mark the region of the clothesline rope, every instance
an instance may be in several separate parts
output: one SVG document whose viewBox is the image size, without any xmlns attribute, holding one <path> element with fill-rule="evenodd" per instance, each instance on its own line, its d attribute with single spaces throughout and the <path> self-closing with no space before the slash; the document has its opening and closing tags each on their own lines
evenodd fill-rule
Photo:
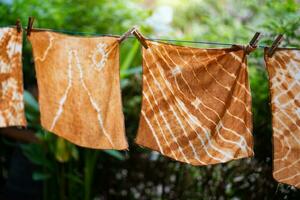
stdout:
<svg viewBox="0 0 300 200">
<path fill-rule="evenodd" d="M 201 44 L 212 45 L 229 46 L 236 45 L 240 45 L 242 44 L 232 43 L 215 42 L 209 41 L 199 41 L 185 40 L 173 39 L 153 38 L 145 38 L 148 40 L 154 41 L 177 42 L 182 43 Z M 55 29 L 39 28 L 34 28 L 31 30 L 36 31 L 51 31 L 61 33 L 71 34 L 75 35 L 96 36 L 103 36 L 116 37 L 120 37 L 119 35 L 107 34 L 101 34 L 97 33 L 85 32 L 72 31 Z M 300 47 L 280 47 L 277 49 L 296 50 L 300 50 Z M 263 48 L 270 47 L 270 45 L 262 44 L 264 45 L 257 45 L 257 48 Z M 137 37 L 133 36 L 129 36 L 126 38 L 130 38 L 133 39 Z M 14 25 L 12 25 L 8 27 L 17 27 Z M 26 28 L 23 29 L 26 30 Z M 25 27 L 27 26 L 22 26 Z"/>
</svg>

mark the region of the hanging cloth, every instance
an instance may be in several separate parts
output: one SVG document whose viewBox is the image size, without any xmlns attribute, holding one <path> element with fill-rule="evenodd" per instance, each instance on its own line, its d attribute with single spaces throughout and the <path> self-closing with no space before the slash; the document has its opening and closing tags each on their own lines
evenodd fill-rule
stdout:
<svg viewBox="0 0 300 200">
<path fill-rule="evenodd" d="M 1 98 L 0 105 L 0 127 L 15 126 L 26 126 L 26 122 L 24 110 L 23 89 L 22 61 L 22 31 L 18 32 L 17 28 L 0 28 L 0 94 Z"/>
<path fill-rule="evenodd" d="M 205 49 L 180 46 L 146 40 L 148 48 L 143 48 L 143 85 L 142 110 L 136 143 L 140 145 L 151 149 L 176 160 L 196 165 L 206 165 L 226 162 L 232 160 L 253 156 L 252 120 L 251 105 L 251 96 L 249 86 L 245 51 L 240 47 L 236 47 L 220 49 Z"/>
<path fill-rule="evenodd" d="M 294 186 L 300 188 L 300 51 L 298 50 L 277 49 L 272 57 L 268 57 L 268 47 L 265 50 L 265 60 L 269 78 L 269 84 L 271 97 L 272 117 L 273 139 L 273 177 L 279 182 L 289 184 Z"/>
<path fill-rule="evenodd" d="M 80 146 L 99 149 L 115 149 L 120 150 L 129 148 L 125 137 L 124 124 L 124 119 L 122 109 L 119 74 L 119 43 L 117 37 L 88 37 L 72 36 L 64 34 L 47 31 L 36 31 L 32 30 L 29 39 L 32 44 L 38 85 L 39 97 L 39 103 L 41 114 L 41 123 L 44 128 Z"/>
</svg>

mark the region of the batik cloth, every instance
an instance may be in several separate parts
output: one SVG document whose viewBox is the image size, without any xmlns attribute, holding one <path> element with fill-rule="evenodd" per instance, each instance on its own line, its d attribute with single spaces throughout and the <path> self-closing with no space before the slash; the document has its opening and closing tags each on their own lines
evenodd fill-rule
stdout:
<svg viewBox="0 0 300 200">
<path fill-rule="evenodd" d="M 26 122 L 24 110 L 23 89 L 22 61 L 22 31 L 18 32 L 16 28 L 0 28 L 0 95 L 1 99 L 0 104 L 0 127 L 15 126 L 26 126 Z"/>
<path fill-rule="evenodd" d="M 230 160 L 253 156 L 251 97 L 249 86 L 245 52 L 241 47 L 218 49 L 201 49 L 147 41 L 148 49 L 143 48 L 143 84 L 142 111 L 136 142 L 140 145 L 159 152 L 176 160 L 196 165 L 205 165 L 225 162 Z"/>
<path fill-rule="evenodd" d="M 268 49 L 266 47 L 265 52 L 265 60 L 269 78 L 269 84 L 271 97 L 272 117 L 273 139 L 273 177 L 279 182 L 289 184 L 294 186 L 300 188 L 300 51 L 298 50 L 277 49 L 272 57 L 267 56 Z"/>
<path fill-rule="evenodd" d="M 41 114 L 41 123 L 44 128 L 80 146 L 101 149 L 127 149 L 128 145 L 125 137 L 124 124 L 124 120 L 122 109 L 119 74 L 119 45 L 118 38 L 114 37 L 87 37 L 73 36 L 47 31 L 32 31 L 29 39 L 32 44 L 38 85 L 39 97 L 39 102 Z"/>
</svg>

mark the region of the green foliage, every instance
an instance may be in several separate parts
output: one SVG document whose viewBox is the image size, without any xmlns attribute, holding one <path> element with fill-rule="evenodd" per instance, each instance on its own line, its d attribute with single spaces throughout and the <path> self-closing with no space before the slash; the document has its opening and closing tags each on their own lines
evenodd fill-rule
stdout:
<svg viewBox="0 0 300 200">
<path fill-rule="evenodd" d="M 130 146 L 130 151 L 122 152 L 111 150 L 102 151 L 80 148 L 42 129 L 39 121 L 40 117 L 38 103 L 31 94 L 36 94 L 36 83 L 30 44 L 24 39 L 23 64 L 24 71 L 26 116 L 29 128 L 35 131 L 41 143 L 21 145 L 23 154 L 37 167 L 31 178 L 43 183 L 43 199 L 49 200 L 56 199 L 168 199 L 252 199 L 299 198 L 299 191 L 287 186 L 277 184 L 272 178 L 272 168 L 271 119 L 267 76 L 264 65 L 262 48 L 254 52 L 248 58 L 250 79 L 253 101 L 255 148 L 255 158 L 238 160 L 223 164 L 204 167 L 196 167 L 176 162 L 136 146 L 133 141 L 136 134 L 139 118 L 141 98 L 141 55 L 139 42 L 129 38 L 121 44 L 120 63 L 122 95 L 125 118 L 126 132 Z M 284 46 L 300 46 L 300 26 L 299 3 L 295 0 L 280 1 L 268 0 L 236 1 L 232 0 L 218 1 L 211 0 L 201 1 L 194 0 L 188 1 L 172 1 L 162 0 L 155 3 L 163 5 L 169 2 L 174 10 L 174 16 L 171 33 L 165 37 L 206 41 L 234 42 L 246 44 L 257 30 L 264 32 L 265 36 L 261 43 L 269 46 L 277 33 L 285 33 Z M 5 16 L 0 22 L 0 27 L 15 23 L 17 16 L 21 19 L 24 26 L 28 16 L 36 16 L 34 27 L 41 27 L 69 31 L 97 33 L 102 34 L 121 34 L 135 24 L 141 25 L 146 33 L 150 33 L 154 29 L 144 22 L 153 10 L 143 8 L 152 6 L 138 1 L 118 1 L 98 0 L 94 1 L 64 0 L 43 1 L 33 0 L 17 0 L 13 1 L 0 1 L 0 16 Z M 7 155 L 12 144 L 1 142 L 0 155 Z"/>
</svg>

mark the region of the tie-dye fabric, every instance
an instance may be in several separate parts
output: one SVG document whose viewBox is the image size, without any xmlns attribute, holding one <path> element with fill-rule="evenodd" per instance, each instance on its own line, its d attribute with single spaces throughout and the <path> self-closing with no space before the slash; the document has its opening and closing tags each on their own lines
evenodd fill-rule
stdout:
<svg viewBox="0 0 300 200">
<path fill-rule="evenodd" d="M 295 50 L 277 49 L 275 53 L 271 58 L 267 56 L 268 48 L 265 51 L 265 57 L 266 65 L 269 76 L 269 83 L 271 96 L 272 114 L 273 140 L 273 177 L 279 182 L 286 183 L 294 186 L 300 188 L 300 50 Z"/>
<path fill-rule="evenodd" d="M 15 126 L 26 126 L 26 121 L 24 112 L 23 91 L 22 59 L 22 32 L 18 32 L 16 28 L 0 28 L 0 94 L 1 98 L 0 105 L 0 127 Z"/>
<path fill-rule="evenodd" d="M 253 156 L 252 120 L 251 105 L 251 96 L 249 87 L 245 53 L 241 48 L 215 49 L 205 49 L 185 47 L 162 43 L 147 41 L 149 48 L 143 50 L 143 88 L 142 111 L 136 142 L 140 145 L 157 151 L 176 160 L 196 165 L 205 165 L 225 162 L 230 160 Z"/>
<path fill-rule="evenodd" d="M 128 145 L 125 136 L 119 78 L 119 45 L 118 38 L 112 37 L 85 37 L 73 36 L 45 31 L 33 31 L 28 39 L 32 42 L 39 92 L 39 101 L 41 113 L 41 122 L 43 127 L 52 132 L 80 146 L 101 149 L 127 149 Z"/>
</svg>

